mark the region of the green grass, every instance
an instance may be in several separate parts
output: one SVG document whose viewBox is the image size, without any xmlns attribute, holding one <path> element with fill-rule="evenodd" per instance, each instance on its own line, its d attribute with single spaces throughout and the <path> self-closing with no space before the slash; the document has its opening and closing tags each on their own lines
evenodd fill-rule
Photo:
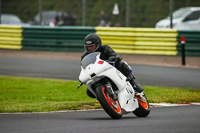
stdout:
<svg viewBox="0 0 200 133">
<path fill-rule="evenodd" d="M 96 99 L 93 99 L 87 96 L 85 91 L 87 86 L 82 86 L 79 90 L 76 89 L 80 82 L 76 81 L 48 79 L 26 78 L 18 77 L 0 76 L 0 112 L 30 112 L 51 111 L 72 110 L 87 109 L 91 109 L 102 108 L 99 104 Z M 144 86 L 146 95 L 149 101 L 153 103 L 181 103 L 200 102 L 200 90 L 189 89 L 169 88 L 146 86 Z"/>
</svg>

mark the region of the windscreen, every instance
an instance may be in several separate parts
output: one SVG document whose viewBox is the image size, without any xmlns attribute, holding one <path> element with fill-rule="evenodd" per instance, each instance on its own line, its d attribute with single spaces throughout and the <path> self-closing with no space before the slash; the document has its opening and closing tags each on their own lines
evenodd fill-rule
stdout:
<svg viewBox="0 0 200 133">
<path fill-rule="evenodd" d="M 189 8 L 181 8 L 179 9 L 174 12 L 173 13 L 173 19 L 177 19 L 182 17 L 186 12 L 190 10 Z M 170 19 L 169 15 L 167 18 Z"/>
<path fill-rule="evenodd" d="M 96 56 L 100 54 L 100 52 L 93 52 L 95 53 L 91 53 L 86 56 L 82 59 L 81 64 L 84 69 L 89 65 L 92 64 L 94 64 L 96 60 Z"/>
<path fill-rule="evenodd" d="M 189 12 L 189 8 L 183 8 L 179 10 L 178 10 L 173 13 L 173 17 L 174 19 L 182 17 L 188 10 Z"/>
</svg>

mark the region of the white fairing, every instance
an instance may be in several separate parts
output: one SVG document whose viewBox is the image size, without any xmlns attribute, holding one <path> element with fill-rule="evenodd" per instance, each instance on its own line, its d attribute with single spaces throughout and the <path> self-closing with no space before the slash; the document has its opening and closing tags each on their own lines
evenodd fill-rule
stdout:
<svg viewBox="0 0 200 133">
<path fill-rule="evenodd" d="M 104 61 L 99 58 L 100 54 L 96 56 L 96 61 L 92 64 L 87 65 L 87 67 L 83 68 L 83 66 L 81 66 L 81 71 L 79 77 L 79 81 L 82 83 L 86 84 L 89 90 L 94 94 L 94 92 L 92 92 L 91 85 L 96 82 L 94 81 L 99 78 L 106 77 L 113 81 L 117 87 L 118 89 L 117 93 L 118 93 L 119 102 L 122 109 L 125 113 L 133 111 L 137 108 L 138 108 L 138 103 L 137 99 L 134 98 L 135 91 L 134 90 L 130 84 L 130 83 L 126 81 L 126 77 L 119 71 L 114 67 L 105 61 Z M 100 60 L 100 64 L 99 62 Z"/>
</svg>

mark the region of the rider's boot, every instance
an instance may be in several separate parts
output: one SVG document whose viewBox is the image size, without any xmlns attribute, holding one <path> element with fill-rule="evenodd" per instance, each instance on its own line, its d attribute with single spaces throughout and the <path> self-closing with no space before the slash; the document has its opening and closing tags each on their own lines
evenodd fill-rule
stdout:
<svg viewBox="0 0 200 133">
<path fill-rule="evenodd" d="M 127 82 L 128 80 L 136 92 L 140 93 L 143 92 L 144 89 L 135 81 L 135 76 L 134 78 L 133 74 L 129 74 L 131 75 L 127 76 Z"/>
<path fill-rule="evenodd" d="M 128 80 L 134 89 L 135 91 L 135 98 L 136 98 L 141 101 L 146 102 L 146 98 L 145 100 L 143 89 L 144 90 L 142 86 L 141 86 L 135 81 L 135 77 L 131 74 L 128 76 L 127 77 L 127 82 Z"/>
<path fill-rule="evenodd" d="M 127 77 L 127 82 L 128 80 L 134 89 L 135 91 L 135 97 L 138 99 L 145 99 L 143 90 L 144 90 L 135 80 L 135 78 L 133 74 L 132 73 L 132 68 L 125 62 L 121 62 L 120 69 L 123 74 Z"/>
</svg>

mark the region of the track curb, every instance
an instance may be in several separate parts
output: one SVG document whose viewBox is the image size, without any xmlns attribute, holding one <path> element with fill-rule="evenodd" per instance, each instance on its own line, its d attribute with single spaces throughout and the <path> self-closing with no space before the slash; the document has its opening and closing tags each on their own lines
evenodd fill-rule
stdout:
<svg viewBox="0 0 200 133">
<path fill-rule="evenodd" d="M 155 107 L 165 107 L 178 106 L 183 106 L 196 105 L 200 106 L 200 103 L 197 103 L 194 102 L 190 103 L 178 103 L 174 104 L 168 103 L 150 103 L 150 106 Z"/>
<path fill-rule="evenodd" d="M 83 110 L 71 110 L 61 111 L 57 111 L 41 112 L 27 112 L 11 113 L 0 113 L 0 115 L 4 115 L 4 114 L 6 115 L 11 114 L 9 115 L 20 114 L 35 114 L 39 113 L 37 114 L 53 113 L 59 113 L 74 112 L 82 112 L 80 111 L 84 112 L 87 111 L 91 111 L 104 110 L 102 109 L 87 109 Z M 149 103 L 151 107 L 168 107 L 183 106 L 189 106 L 191 105 L 200 106 L 200 103 L 196 103 L 194 102 L 192 103 L 179 103 L 175 104 L 167 103 Z"/>
</svg>

